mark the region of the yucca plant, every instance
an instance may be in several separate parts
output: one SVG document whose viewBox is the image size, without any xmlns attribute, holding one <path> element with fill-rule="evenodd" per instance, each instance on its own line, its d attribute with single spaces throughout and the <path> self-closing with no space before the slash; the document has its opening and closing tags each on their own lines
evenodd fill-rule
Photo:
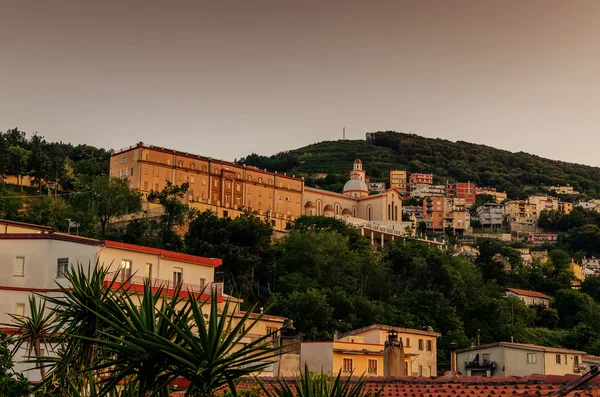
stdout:
<svg viewBox="0 0 600 397">
<path fill-rule="evenodd" d="M 53 305 L 58 323 L 54 330 L 62 337 L 55 365 L 38 388 L 50 393 L 77 390 L 85 397 L 109 396 L 117 390 L 141 396 L 167 396 L 169 384 L 179 376 L 192 382 L 186 395 L 212 395 L 218 389 L 228 385 L 235 396 L 234 383 L 237 379 L 264 370 L 280 349 L 269 344 L 270 334 L 245 344 L 245 339 L 261 318 L 250 319 L 250 311 L 236 322 L 228 301 L 220 313 L 218 306 L 219 297 L 214 291 L 210 300 L 210 313 L 206 316 L 202 310 L 205 302 L 191 292 L 178 289 L 168 291 L 145 282 L 143 294 L 131 294 L 122 286 L 128 283 L 114 284 L 117 276 L 106 286 L 107 271 L 100 267 L 87 271 L 80 266 L 66 275 L 72 287 L 61 289 L 62 296 L 48 299 Z"/>
<path fill-rule="evenodd" d="M 269 388 L 260 380 L 258 381 L 262 389 L 267 397 L 379 397 L 384 387 L 375 392 L 365 389 L 366 379 L 364 375 L 354 380 L 350 377 L 343 379 L 340 371 L 335 378 L 330 377 L 324 374 L 312 374 L 305 365 L 304 371 L 292 381 L 281 378 Z"/>
<path fill-rule="evenodd" d="M 12 326 L 16 326 L 16 336 L 14 340 L 14 347 L 13 354 L 26 344 L 30 361 L 28 362 L 34 362 L 39 366 L 42 379 L 45 375 L 46 371 L 45 359 L 42 355 L 42 348 L 48 353 L 48 344 L 52 339 L 53 332 L 55 325 L 55 318 L 52 312 L 46 309 L 45 301 L 38 300 L 36 297 L 30 295 L 28 304 L 30 316 L 22 316 L 10 314 L 13 323 L 5 325 Z"/>
</svg>

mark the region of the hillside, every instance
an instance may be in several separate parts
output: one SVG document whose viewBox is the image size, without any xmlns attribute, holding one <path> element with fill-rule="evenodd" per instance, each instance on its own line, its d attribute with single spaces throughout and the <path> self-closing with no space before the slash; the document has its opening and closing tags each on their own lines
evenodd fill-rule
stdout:
<svg viewBox="0 0 600 397">
<path fill-rule="evenodd" d="M 375 180 L 387 180 L 390 169 L 405 169 L 410 172 L 434 173 L 436 182 L 455 181 L 472 181 L 482 186 L 490 186 L 507 192 L 510 198 L 522 198 L 531 193 L 542 191 L 544 186 L 569 184 L 578 190 L 593 198 L 600 197 L 600 168 L 548 159 L 521 152 L 515 153 L 483 145 L 460 141 L 454 142 L 443 139 L 433 139 L 411 134 L 388 131 L 384 132 L 367 133 L 366 140 L 326 141 L 270 156 L 250 155 L 238 162 L 275 171 L 307 176 L 307 184 L 312 185 L 318 184 L 322 187 L 337 191 L 345 179 L 354 159 L 359 158 L 363 161 L 369 177 Z M 323 182 L 309 177 L 319 172 L 328 173 L 330 177 Z"/>
</svg>

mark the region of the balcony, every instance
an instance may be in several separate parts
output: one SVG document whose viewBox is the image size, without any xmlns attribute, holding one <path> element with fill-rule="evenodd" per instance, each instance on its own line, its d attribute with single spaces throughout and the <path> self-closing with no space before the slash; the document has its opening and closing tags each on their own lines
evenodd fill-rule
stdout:
<svg viewBox="0 0 600 397">
<path fill-rule="evenodd" d="M 492 361 L 485 360 L 481 361 L 465 361 L 465 368 L 466 370 L 477 371 L 491 371 L 495 369 L 496 367 L 496 362 Z"/>
<path fill-rule="evenodd" d="M 155 278 L 148 278 L 141 276 L 135 276 L 127 277 L 124 273 L 117 276 L 114 287 L 122 286 L 129 291 L 134 292 L 142 292 L 144 284 L 148 281 L 154 289 L 163 288 L 168 294 L 172 294 L 174 289 L 179 285 L 182 292 L 189 293 L 207 295 L 215 292 L 221 301 L 222 300 L 224 283 L 220 282 L 207 283 L 206 285 L 180 282 Z M 105 279 L 104 285 L 107 287 L 111 281 L 115 278 L 117 272 L 109 272 Z"/>
</svg>

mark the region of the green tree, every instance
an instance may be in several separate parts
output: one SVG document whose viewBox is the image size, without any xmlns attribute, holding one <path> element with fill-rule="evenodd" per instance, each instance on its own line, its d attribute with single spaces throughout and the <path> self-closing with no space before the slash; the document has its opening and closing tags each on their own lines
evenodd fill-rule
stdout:
<svg viewBox="0 0 600 397">
<path fill-rule="evenodd" d="M 357 229 L 350 226 L 341 220 L 335 218 L 322 216 L 301 216 L 294 221 L 290 228 L 303 233 L 310 231 L 320 231 L 335 232 L 348 238 L 348 243 L 351 249 L 356 250 L 366 250 L 370 249 L 370 244 L 367 239 L 364 238 Z"/>
<path fill-rule="evenodd" d="M 20 374 L 15 373 L 13 369 L 14 365 L 11 350 L 11 346 L 14 342 L 12 338 L 4 332 L 0 332 L 0 395 L 7 397 L 25 397 L 29 396 L 31 392 L 28 381 Z"/>
<path fill-rule="evenodd" d="M 159 229 L 162 245 L 167 249 L 178 251 L 184 250 L 183 243 L 176 229 L 181 228 L 190 214 L 190 207 L 186 202 L 189 186 L 187 182 L 180 185 L 174 185 L 168 180 L 166 187 L 161 191 L 152 191 L 147 195 L 148 202 L 159 204 L 163 207 L 163 213 L 160 217 Z"/>
<path fill-rule="evenodd" d="M 126 180 L 108 176 L 95 176 L 91 181 L 89 190 L 84 191 L 77 195 L 78 205 L 83 212 L 89 211 L 100 223 L 101 229 L 100 233 L 103 238 L 106 234 L 106 229 L 109 222 L 113 219 L 120 216 L 141 211 L 141 194 L 137 191 L 130 189 Z"/>
<path fill-rule="evenodd" d="M 600 276 L 589 276 L 581 283 L 580 290 L 581 292 L 587 294 L 591 297 L 598 303 L 600 304 Z"/>
<path fill-rule="evenodd" d="M 568 289 L 562 289 L 557 292 L 551 306 L 557 310 L 560 318 L 559 324 L 562 328 L 569 329 L 584 321 L 589 314 L 594 312 L 597 305 L 590 296 L 579 291 Z"/>
<path fill-rule="evenodd" d="M 188 231 L 185 236 L 185 242 L 189 253 L 197 255 L 222 258 L 223 262 L 221 269 L 225 280 L 230 281 L 232 285 L 237 287 L 241 293 L 252 301 L 258 300 L 254 284 L 267 285 L 272 281 L 272 256 L 271 241 L 273 230 L 268 220 L 262 220 L 253 214 L 246 212 L 235 218 L 219 218 L 210 210 L 196 215 L 190 222 Z"/>
<path fill-rule="evenodd" d="M 23 191 L 23 182 L 22 180 L 23 176 L 27 174 L 27 170 L 28 160 L 32 152 L 19 146 L 11 146 L 7 149 L 10 156 L 11 171 L 15 173 L 18 178 L 18 182 L 21 192 Z"/>
<path fill-rule="evenodd" d="M 309 289 L 304 292 L 295 291 L 286 297 L 276 296 L 274 299 L 274 304 L 273 308 L 274 312 L 289 318 L 293 318 L 296 327 L 303 332 L 306 340 L 324 340 L 331 339 L 335 330 L 336 325 L 332 323 L 332 318 L 333 310 L 327 301 L 325 293 L 316 289 Z"/>
</svg>

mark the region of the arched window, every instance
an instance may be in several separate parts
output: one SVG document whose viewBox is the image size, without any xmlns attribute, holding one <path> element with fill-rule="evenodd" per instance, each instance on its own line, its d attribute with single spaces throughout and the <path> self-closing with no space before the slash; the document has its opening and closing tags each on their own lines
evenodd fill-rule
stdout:
<svg viewBox="0 0 600 397">
<path fill-rule="evenodd" d="M 372 220 L 372 206 L 369 205 L 367 209 L 367 220 Z"/>
<path fill-rule="evenodd" d="M 195 170 L 195 163 L 191 163 L 190 166 L 191 170 Z"/>
<path fill-rule="evenodd" d="M 171 159 L 167 159 L 167 165 L 171 165 Z"/>
<path fill-rule="evenodd" d="M 269 185 L 273 185 L 273 180 L 271 179 L 269 179 L 268 183 Z"/>
<path fill-rule="evenodd" d="M 236 173 L 236 179 L 241 179 L 241 175 L 238 171 L 238 173 Z"/>
<path fill-rule="evenodd" d="M 262 183 L 262 177 L 259 177 L 258 179 L 258 183 Z"/>
<path fill-rule="evenodd" d="M 214 168 L 214 174 L 219 174 L 219 169 L 218 168 Z"/>
<path fill-rule="evenodd" d="M 322 204 L 321 200 L 317 200 L 317 215 L 322 215 Z"/>
<path fill-rule="evenodd" d="M 202 165 L 202 172 L 207 172 L 207 166 L 206 165 Z"/>
<path fill-rule="evenodd" d="M 178 167 L 182 168 L 183 166 L 183 162 L 184 161 L 180 160 L 178 162 Z"/>
<path fill-rule="evenodd" d="M 335 215 L 339 215 L 340 213 L 340 206 L 337 202 L 335 205 Z"/>
<path fill-rule="evenodd" d="M 357 208 L 355 207 L 353 207 L 353 217 L 356 218 L 357 216 Z"/>
</svg>

